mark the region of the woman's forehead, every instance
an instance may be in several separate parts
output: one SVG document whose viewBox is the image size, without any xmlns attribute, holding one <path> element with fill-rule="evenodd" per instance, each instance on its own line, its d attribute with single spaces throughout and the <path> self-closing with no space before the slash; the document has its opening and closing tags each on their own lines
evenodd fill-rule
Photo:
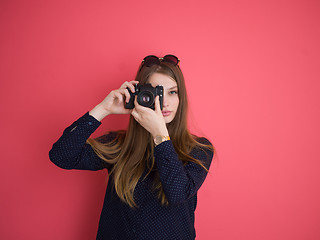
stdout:
<svg viewBox="0 0 320 240">
<path fill-rule="evenodd" d="M 167 75 L 160 73 L 153 73 L 149 78 L 147 82 L 151 84 L 154 87 L 158 85 L 161 85 L 166 88 L 170 88 L 177 87 L 177 83 L 174 79 Z"/>
</svg>

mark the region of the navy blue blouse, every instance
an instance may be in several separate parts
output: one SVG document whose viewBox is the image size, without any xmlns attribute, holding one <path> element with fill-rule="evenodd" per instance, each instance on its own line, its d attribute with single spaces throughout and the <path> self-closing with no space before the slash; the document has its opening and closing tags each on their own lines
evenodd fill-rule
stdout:
<svg viewBox="0 0 320 240">
<path fill-rule="evenodd" d="M 153 174 L 150 174 L 142 181 L 147 171 L 146 170 L 138 182 L 134 192 L 134 199 L 139 208 L 131 208 L 126 204 L 122 202 L 112 187 L 112 181 L 109 179 L 99 223 L 97 235 L 96 239 L 121 240 L 152 240 L 150 239 L 183 240 L 195 239 L 196 235 L 194 225 L 194 213 L 197 203 L 197 191 L 205 180 L 207 173 L 201 166 L 191 162 L 184 166 L 180 160 L 170 140 L 157 145 L 154 149 L 154 154 L 157 170 L 159 174 L 163 189 L 169 204 L 168 206 L 163 206 L 160 201 L 151 189 L 152 180 Z M 102 123 L 87 112 L 64 130 L 62 136 L 53 144 L 52 148 L 49 152 L 49 157 L 52 162 L 59 167 L 65 169 L 99 170 L 107 168 L 109 171 L 111 166 L 97 156 L 91 147 L 86 141 L 90 136 Z M 209 169 L 213 156 L 213 152 L 207 149 L 194 148 L 190 154 L 193 157 L 202 161 L 207 168 Z M 104 142 L 111 141 L 113 138 L 112 134 L 99 137 L 99 141 Z M 201 138 L 200 142 L 207 144 L 212 144 L 205 138 Z"/>
</svg>

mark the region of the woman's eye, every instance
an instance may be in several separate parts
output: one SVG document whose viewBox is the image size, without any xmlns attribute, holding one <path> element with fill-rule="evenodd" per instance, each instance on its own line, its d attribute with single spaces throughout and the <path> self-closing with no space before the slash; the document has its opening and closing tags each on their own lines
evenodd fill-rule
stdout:
<svg viewBox="0 0 320 240">
<path fill-rule="evenodd" d="M 170 94 L 177 94 L 177 91 L 170 91 Z"/>
</svg>

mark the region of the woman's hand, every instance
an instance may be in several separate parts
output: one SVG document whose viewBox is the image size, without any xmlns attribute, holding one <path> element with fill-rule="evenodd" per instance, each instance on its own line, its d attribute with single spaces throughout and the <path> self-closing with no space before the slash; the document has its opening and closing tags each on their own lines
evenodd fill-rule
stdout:
<svg viewBox="0 0 320 240">
<path fill-rule="evenodd" d="M 135 101 L 134 102 L 135 106 L 131 113 L 131 114 L 139 124 L 145 128 L 154 138 L 158 135 L 167 136 L 169 135 L 168 132 L 165 121 L 162 114 L 160 106 L 159 96 L 156 96 L 155 101 L 155 111 L 150 108 L 142 106 L 137 102 L 137 97 L 135 97 Z"/>
<path fill-rule="evenodd" d="M 140 82 L 136 81 L 132 81 L 128 82 L 127 81 L 122 84 L 120 88 L 115 90 L 111 91 L 104 100 L 92 109 L 92 110 L 88 113 L 93 116 L 98 120 L 100 121 L 105 117 L 110 114 L 130 114 L 132 111 L 132 109 L 127 109 L 123 106 L 125 105 L 124 100 L 124 98 L 127 103 L 129 101 L 130 97 L 129 91 L 128 91 L 127 87 L 129 88 L 131 92 L 134 92 L 135 90 L 134 84 L 138 84 Z"/>
<path fill-rule="evenodd" d="M 110 92 L 108 96 L 100 103 L 101 107 L 109 114 L 130 114 L 132 110 L 131 109 L 127 109 L 123 106 L 125 105 L 124 100 L 124 98 L 127 103 L 130 99 L 130 95 L 128 90 L 127 87 L 129 88 L 131 92 L 134 92 L 135 90 L 134 84 L 138 84 L 140 82 L 136 81 L 131 81 L 129 82 L 124 82 L 119 89 L 114 90 Z"/>
</svg>

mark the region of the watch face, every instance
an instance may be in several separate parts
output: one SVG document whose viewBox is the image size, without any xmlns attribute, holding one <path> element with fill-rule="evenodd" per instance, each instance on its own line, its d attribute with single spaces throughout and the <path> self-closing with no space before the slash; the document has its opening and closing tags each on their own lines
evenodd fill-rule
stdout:
<svg viewBox="0 0 320 240">
<path fill-rule="evenodd" d="M 161 143 L 162 141 L 162 136 L 156 136 L 155 141 L 155 142 L 157 145 Z"/>
</svg>

